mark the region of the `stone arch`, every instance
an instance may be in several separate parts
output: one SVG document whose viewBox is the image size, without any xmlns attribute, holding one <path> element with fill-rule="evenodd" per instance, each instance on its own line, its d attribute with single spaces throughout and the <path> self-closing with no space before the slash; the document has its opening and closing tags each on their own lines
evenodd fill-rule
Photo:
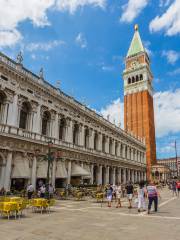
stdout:
<svg viewBox="0 0 180 240">
<path fill-rule="evenodd" d="M 7 97 L 4 91 L 0 91 L 0 122 L 2 122 L 3 121 L 4 111 L 5 104 Z"/>
<path fill-rule="evenodd" d="M 78 145 L 79 131 L 79 126 L 77 122 L 74 123 L 73 132 L 73 144 Z"/>
<path fill-rule="evenodd" d="M 107 136 L 103 135 L 102 140 L 102 152 L 106 153 L 105 152 L 106 142 L 106 137 Z"/>
<path fill-rule="evenodd" d="M 112 138 L 110 138 L 109 141 L 109 153 L 112 154 Z"/>
<path fill-rule="evenodd" d="M 50 127 L 51 115 L 49 111 L 47 110 L 43 112 L 42 117 L 42 126 L 41 131 L 42 135 L 44 135 L 48 136 L 50 132 Z"/>
<path fill-rule="evenodd" d="M 32 108 L 30 103 L 26 101 L 22 103 L 20 112 L 19 123 L 19 128 L 25 129 L 29 129 L 30 123 L 30 115 Z"/>
<path fill-rule="evenodd" d="M 99 140 L 98 133 L 96 131 L 94 134 L 94 149 L 97 150 L 98 150 L 98 138 Z"/>
<path fill-rule="evenodd" d="M 139 80 L 139 76 L 137 74 L 136 76 L 136 82 L 140 81 Z"/>
<path fill-rule="evenodd" d="M 140 81 L 144 80 L 143 79 L 143 75 L 141 73 L 140 75 Z"/>
<path fill-rule="evenodd" d="M 128 80 L 128 84 L 131 84 L 131 78 L 129 76 Z"/>
<path fill-rule="evenodd" d="M 85 127 L 84 134 L 84 144 L 85 148 L 88 148 L 89 146 L 89 136 L 90 132 L 89 134 L 89 128 L 87 127 Z"/>
<path fill-rule="evenodd" d="M 133 75 L 132 79 L 132 83 L 135 83 L 135 77 Z"/>
<path fill-rule="evenodd" d="M 65 135 L 66 127 L 67 123 L 65 118 L 64 117 L 60 119 L 59 124 L 59 139 L 61 140 L 65 140 Z"/>
</svg>

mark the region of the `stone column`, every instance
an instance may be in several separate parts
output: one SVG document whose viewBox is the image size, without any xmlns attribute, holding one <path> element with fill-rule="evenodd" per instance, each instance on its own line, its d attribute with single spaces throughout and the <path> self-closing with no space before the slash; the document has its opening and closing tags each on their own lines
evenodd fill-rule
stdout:
<svg viewBox="0 0 180 240">
<path fill-rule="evenodd" d="M 134 159 L 134 155 L 133 154 L 134 152 L 132 148 L 131 149 L 131 157 L 130 157 L 133 162 Z"/>
<path fill-rule="evenodd" d="M 122 157 L 125 158 L 126 156 L 125 157 L 126 153 L 125 155 L 126 147 L 123 143 L 122 148 L 123 153 Z"/>
<path fill-rule="evenodd" d="M 109 137 L 106 136 L 105 150 L 106 153 L 109 153 Z"/>
<path fill-rule="evenodd" d="M 131 173 L 131 179 L 133 183 L 135 182 L 134 179 L 134 170 L 132 168 Z"/>
<path fill-rule="evenodd" d="M 7 123 L 9 125 L 11 125 L 17 127 L 18 125 L 17 121 L 18 117 L 18 96 L 16 93 L 13 98 L 13 102 L 9 104 L 8 114 Z"/>
<path fill-rule="evenodd" d="M 52 137 L 56 139 L 59 139 L 59 120 L 58 113 L 56 113 L 55 115 L 54 122 L 53 126 L 54 124 L 54 126 L 52 130 L 53 130 Z"/>
<path fill-rule="evenodd" d="M 116 154 L 117 152 L 117 157 L 120 157 L 120 144 L 121 143 L 117 142 L 117 150 Z"/>
<path fill-rule="evenodd" d="M 67 175 L 68 173 L 67 184 L 69 184 L 71 183 L 71 161 L 69 161 L 68 164 L 68 171 Z"/>
<path fill-rule="evenodd" d="M 129 168 L 128 170 L 128 181 L 132 180 L 131 179 L 131 174 L 130 176 L 131 172 Z"/>
<path fill-rule="evenodd" d="M 112 155 L 115 155 L 115 140 L 112 139 Z"/>
<path fill-rule="evenodd" d="M 90 149 L 94 149 L 94 131 L 95 130 L 91 129 L 89 131 L 90 136 L 89 137 L 89 147 Z"/>
<path fill-rule="evenodd" d="M 80 146 L 84 146 L 84 139 L 85 141 L 84 137 L 85 138 L 84 134 L 85 132 L 84 125 L 80 125 L 80 129 L 79 140 Z"/>
<path fill-rule="evenodd" d="M 7 155 L 6 167 L 5 174 L 5 178 L 4 187 L 6 191 L 9 191 L 10 189 L 11 179 L 12 163 L 12 152 L 9 151 Z"/>
<path fill-rule="evenodd" d="M 73 143 L 73 123 L 71 119 L 66 119 L 67 123 L 67 125 L 64 133 L 65 135 L 64 139 L 66 142 Z"/>
<path fill-rule="evenodd" d="M 116 183 L 116 169 L 117 168 L 113 167 L 113 175 L 112 179 L 113 181 L 113 185 L 117 184 Z"/>
<path fill-rule="evenodd" d="M 102 134 L 100 133 L 98 133 L 99 137 L 98 138 L 98 150 L 101 151 L 102 151 Z"/>
<path fill-rule="evenodd" d="M 102 166 L 99 166 L 98 169 L 98 185 L 101 185 L 102 183 Z"/>
<path fill-rule="evenodd" d="M 123 183 L 126 184 L 126 168 L 124 168 L 123 171 Z"/>
<path fill-rule="evenodd" d="M 94 182 L 94 176 L 93 171 L 94 173 L 94 165 L 92 163 L 91 168 L 91 176 L 90 183 L 93 184 Z"/>
<path fill-rule="evenodd" d="M 32 186 L 33 184 L 34 189 L 36 189 L 36 185 L 37 173 L 36 175 L 37 171 L 37 158 L 35 155 L 33 158 L 32 165 L 31 180 Z"/>
<path fill-rule="evenodd" d="M 56 166 L 57 162 L 56 159 L 54 159 L 52 169 L 52 180 L 51 181 L 54 188 L 55 188 L 56 172 Z"/>
<path fill-rule="evenodd" d="M 135 169 L 135 177 L 134 181 L 137 182 L 137 171 Z"/>
<path fill-rule="evenodd" d="M 121 168 L 118 168 L 118 178 L 117 182 L 120 183 L 121 183 Z"/>
<path fill-rule="evenodd" d="M 3 186 L 4 187 L 5 176 L 5 172 L 6 168 L 4 167 L 6 167 L 6 163 L 4 157 L 1 159 L 3 160 L 1 168 L 0 181 L 0 190 Z"/>
<path fill-rule="evenodd" d="M 109 184 L 109 166 L 107 166 L 106 169 L 106 184 Z"/>
</svg>

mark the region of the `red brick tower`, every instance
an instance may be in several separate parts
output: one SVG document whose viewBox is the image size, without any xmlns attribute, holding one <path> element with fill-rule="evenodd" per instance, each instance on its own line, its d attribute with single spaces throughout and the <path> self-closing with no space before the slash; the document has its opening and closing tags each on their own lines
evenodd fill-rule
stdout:
<svg viewBox="0 0 180 240">
<path fill-rule="evenodd" d="M 126 65 L 125 69 L 123 73 L 124 85 L 124 126 L 126 131 L 133 133 L 137 137 L 145 138 L 146 144 L 146 150 L 147 172 L 147 179 L 150 179 L 151 173 L 151 165 L 156 163 L 156 150 L 155 133 L 154 116 L 153 97 L 152 80 L 153 78 L 150 67 L 150 61 L 147 53 L 142 43 L 138 30 L 138 25 L 135 26 L 135 31 L 128 53 L 125 61 Z"/>
</svg>

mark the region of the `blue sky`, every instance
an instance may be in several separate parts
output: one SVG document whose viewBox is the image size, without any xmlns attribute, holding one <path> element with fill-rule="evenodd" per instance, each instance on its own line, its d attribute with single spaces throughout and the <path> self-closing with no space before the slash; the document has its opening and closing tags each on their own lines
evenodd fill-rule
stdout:
<svg viewBox="0 0 180 240">
<path fill-rule="evenodd" d="M 12 1 L 0 0 L 0 47 L 1 51 L 14 58 L 20 50 L 23 51 L 24 61 L 24 65 L 33 72 L 38 73 L 41 67 L 43 67 L 46 80 L 55 85 L 58 79 L 61 82 L 60 87 L 66 93 L 72 95 L 78 100 L 102 113 L 106 117 L 110 113 L 110 120 L 115 122 L 123 127 L 123 87 L 122 72 L 124 68 L 124 60 L 134 33 L 134 24 L 138 23 L 141 37 L 150 56 L 152 70 L 154 77 L 156 131 L 157 141 L 157 153 L 158 157 L 165 157 L 174 156 L 174 140 L 177 140 L 178 148 L 180 148 L 180 40 L 180 0 L 110 0 L 50 0 L 38 1 L 34 0 L 28 1 L 20 0 Z"/>
</svg>

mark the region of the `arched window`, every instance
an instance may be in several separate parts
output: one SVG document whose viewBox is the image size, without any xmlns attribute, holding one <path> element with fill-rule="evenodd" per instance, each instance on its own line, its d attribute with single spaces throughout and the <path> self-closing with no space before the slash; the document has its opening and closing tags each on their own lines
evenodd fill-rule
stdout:
<svg viewBox="0 0 180 240">
<path fill-rule="evenodd" d="M 112 154 L 112 139 L 110 137 L 109 144 L 109 153 Z"/>
<path fill-rule="evenodd" d="M 31 108 L 29 103 L 28 102 L 24 102 L 22 105 L 20 113 L 19 128 L 26 129 L 27 129 L 29 128 L 28 124 L 29 126 L 29 120 L 30 122 L 29 116 L 30 118 L 30 112 Z"/>
<path fill-rule="evenodd" d="M 65 136 L 66 124 L 66 120 L 67 119 L 63 118 L 60 120 L 59 129 L 59 139 L 61 140 L 65 140 Z"/>
<path fill-rule="evenodd" d="M 140 74 L 140 81 L 143 80 L 143 76 L 144 75 Z"/>
<path fill-rule="evenodd" d="M 106 153 L 105 152 L 106 139 L 105 135 L 103 135 L 102 140 L 102 152 Z"/>
<path fill-rule="evenodd" d="M 140 81 L 139 80 L 139 76 L 137 74 L 136 76 L 136 82 Z"/>
<path fill-rule="evenodd" d="M 89 130 L 86 126 L 84 136 L 84 144 L 85 148 L 88 148 L 89 146 Z"/>
<path fill-rule="evenodd" d="M 135 77 L 133 75 L 132 79 L 132 83 L 136 82 L 135 81 Z"/>
<path fill-rule="evenodd" d="M 73 144 L 79 145 L 78 144 L 79 130 L 79 126 L 76 122 L 74 125 L 73 132 Z"/>
<path fill-rule="evenodd" d="M 7 96 L 3 93 L 5 92 L 0 91 L 0 121 L 1 123 L 3 119 L 4 109 L 4 105 L 6 97 Z"/>
<path fill-rule="evenodd" d="M 128 150 L 126 145 L 125 148 L 125 157 L 127 160 L 127 150 Z"/>
<path fill-rule="evenodd" d="M 131 78 L 128 78 L 128 84 L 131 84 Z"/>
<path fill-rule="evenodd" d="M 97 150 L 98 150 L 98 134 L 99 133 L 95 132 L 94 137 L 94 149 Z"/>
<path fill-rule="evenodd" d="M 42 135 L 48 135 L 49 134 L 50 126 L 50 121 L 51 117 L 49 112 L 47 111 L 46 110 L 43 114 L 42 119 Z"/>
<path fill-rule="evenodd" d="M 115 154 L 117 157 L 118 153 L 118 142 L 115 142 Z"/>
</svg>

